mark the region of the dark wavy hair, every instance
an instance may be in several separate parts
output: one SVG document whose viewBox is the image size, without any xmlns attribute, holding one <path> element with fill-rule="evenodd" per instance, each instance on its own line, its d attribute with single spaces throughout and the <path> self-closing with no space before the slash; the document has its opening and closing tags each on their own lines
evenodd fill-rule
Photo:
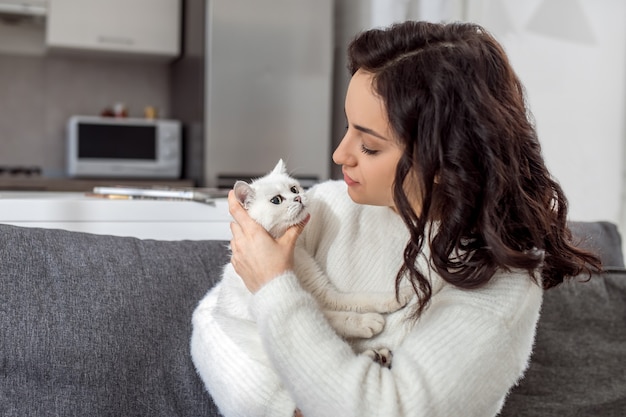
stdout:
<svg viewBox="0 0 626 417">
<path fill-rule="evenodd" d="M 566 223 L 568 205 L 564 193 L 545 166 L 532 117 L 527 107 L 523 86 L 514 72 L 501 45 L 481 26 L 469 23 L 439 24 L 409 21 L 382 29 L 372 29 L 358 35 L 348 47 L 348 67 L 351 75 L 360 70 L 373 74 L 373 88 L 385 104 L 391 127 L 404 150 L 396 169 L 393 192 L 396 208 L 409 229 L 411 237 L 404 251 L 404 261 L 396 279 L 396 289 L 404 276 L 408 277 L 419 298 L 416 318 L 429 303 L 432 293 L 429 281 L 417 267 L 416 262 L 426 240 L 430 246 L 430 264 L 446 282 L 469 290 L 489 283 L 497 269 L 525 269 L 546 289 L 556 286 L 566 278 L 601 269 L 600 260 L 596 255 L 576 247 Z M 407 199 L 406 188 L 408 184 L 413 185 L 421 198 L 421 207 L 416 212 Z"/>
</svg>

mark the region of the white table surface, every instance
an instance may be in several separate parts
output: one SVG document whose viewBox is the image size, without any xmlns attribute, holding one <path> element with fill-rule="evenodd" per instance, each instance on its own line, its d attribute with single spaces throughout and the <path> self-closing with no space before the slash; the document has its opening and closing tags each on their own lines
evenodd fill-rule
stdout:
<svg viewBox="0 0 626 417">
<path fill-rule="evenodd" d="M 211 204 L 187 201 L 147 200 L 118 200 L 87 196 L 83 193 L 67 192 L 22 192 L 16 191 L 4 192 L 0 191 L 0 222 L 25 227 L 36 227 L 57 228 L 75 231 L 123 236 L 132 236 L 147 239 L 176 240 L 186 239 L 195 240 L 215 239 L 222 240 L 231 240 L 230 226 L 231 218 L 228 212 L 226 199 L 222 198 L 217 199 Z"/>
</svg>

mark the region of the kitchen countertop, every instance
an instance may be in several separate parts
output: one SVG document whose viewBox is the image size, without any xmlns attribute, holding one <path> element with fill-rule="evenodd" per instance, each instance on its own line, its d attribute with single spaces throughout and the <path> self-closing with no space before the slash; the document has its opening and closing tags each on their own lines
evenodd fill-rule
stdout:
<svg viewBox="0 0 626 417">
<path fill-rule="evenodd" d="M 165 240 L 179 240 L 183 239 L 200 240 L 208 239 L 231 240 L 230 224 L 232 220 L 228 212 L 227 202 L 225 198 L 216 198 L 212 203 L 203 203 L 192 201 L 143 199 L 134 200 L 112 199 L 93 197 L 81 192 L 0 191 L 0 222 L 17 226 L 53 228 L 82 232 Z"/>
</svg>

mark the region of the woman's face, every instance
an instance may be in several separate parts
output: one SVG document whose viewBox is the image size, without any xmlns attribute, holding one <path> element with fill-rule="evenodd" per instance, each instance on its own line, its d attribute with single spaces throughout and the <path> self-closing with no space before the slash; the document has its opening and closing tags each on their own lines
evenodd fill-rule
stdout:
<svg viewBox="0 0 626 417">
<path fill-rule="evenodd" d="M 392 196 L 392 188 L 397 164 L 403 152 L 402 148 L 396 141 L 388 120 L 384 104 L 381 98 L 375 94 L 372 84 L 372 75 L 359 69 L 353 76 L 349 84 L 345 101 L 345 110 L 347 122 L 347 130 L 341 142 L 333 154 L 333 161 L 342 166 L 344 179 L 348 186 L 348 193 L 354 202 L 364 204 L 395 207 Z"/>
</svg>

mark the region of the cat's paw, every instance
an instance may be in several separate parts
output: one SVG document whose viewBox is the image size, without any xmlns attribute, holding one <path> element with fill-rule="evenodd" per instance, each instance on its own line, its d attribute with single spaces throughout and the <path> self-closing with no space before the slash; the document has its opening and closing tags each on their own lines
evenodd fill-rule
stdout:
<svg viewBox="0 0 626 417">
<path fill-rule="evenodd" d="M 386 348 L 382 348 L 378 349 L 369 349 L 364 352 L 363 353 L 374 361 L 382 366 L 390 369 L 392 365 L 392 361 L 393 355 L 392 351 Z"/>
<path fill-rule="evenodd" d="M 405 307 L 416 294 L 412 286 L 405 286 L 401 288 L 400 288 L 399 292 L 398 303 L 400 304 L 400 308 L 401 308 Z"/>
<path fill-rule="evenodd" d="M 415 295 L 415 293 L 412 287 L 402 287 L 399 292 L 396 298 L 395 294 L 388 296 L 388 298 L 379 304 L 376 311 L 382 313 L 392 313 L 401 309 L 405 307 Z"/>
<path fill-rule="evenodd" d="M 378 334 L 384 329 L 385 319 L 381 314 L 375 313 L 362 313 L 343 311 L 324 310 L 324 314 L 331 325 L 340 336 L 348 338 L 370 338 Z"/>
<path fill-rule="evenodd" d="M 353 329 L 354 333 L 352 336 L 362 338 L 370 338 L 378 334 L 382 331 L 384 327 L 385 321 L 384 317 L 380 314 L 374 313 L 365 313 L 357 315 L 356 317 Z"/>
</svg>

